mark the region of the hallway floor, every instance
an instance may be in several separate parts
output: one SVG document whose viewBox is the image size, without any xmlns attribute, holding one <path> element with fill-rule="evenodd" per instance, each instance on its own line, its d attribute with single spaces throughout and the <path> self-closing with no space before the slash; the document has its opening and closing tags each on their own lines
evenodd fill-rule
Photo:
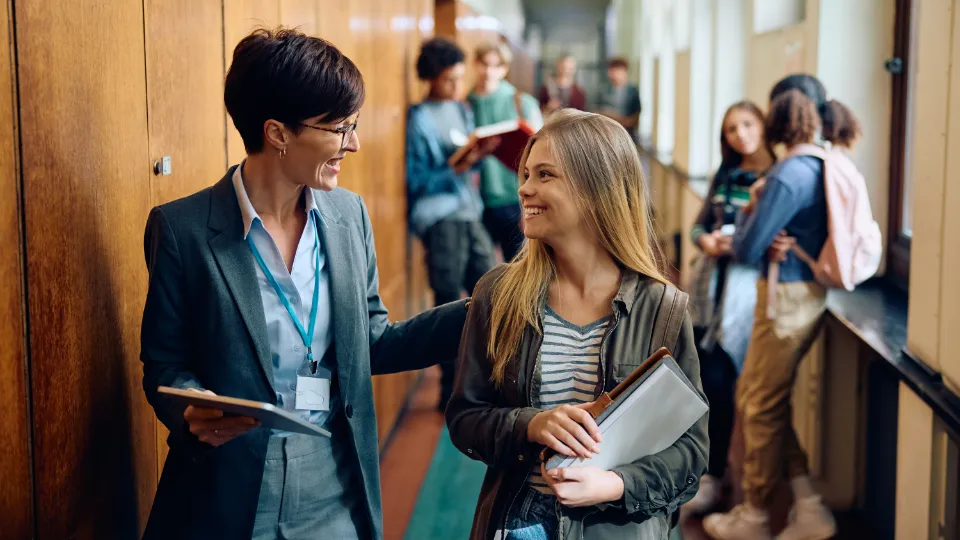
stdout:
<svg viewBox="0 0 960 540">
<path fill-rule="evenodd" d="M 384 531 L 385 540 L 419 540 L 424 539 L 453 540 L 466 539 L 469 535 L 475 504 L 485 470 L 484 465 L 461 454 L 451 443 L 441 413 L 434 408 L 439 392 L 439 372 L 432 368 L 425 373 L 381 460 Z M 860 540 L 873 537 L 863 529 L 863 522 L 850 514 L 837 515 L 839 529 L 838 539 Z M 698 520 L 689 520 L 681 524 L 673 534 L 670 540 L 708 540 Z M 784 489 L 778 493 L 774 517 L 774 527 L 782 527 L 790 502 L 789 490 Z M 740 449 L 735 436 L 732 450 L 735 462 Z"/>
</svg>

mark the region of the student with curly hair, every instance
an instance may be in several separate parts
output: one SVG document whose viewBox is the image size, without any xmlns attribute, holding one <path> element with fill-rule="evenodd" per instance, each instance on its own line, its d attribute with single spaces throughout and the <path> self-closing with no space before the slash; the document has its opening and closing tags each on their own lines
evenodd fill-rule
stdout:
<svg viewBox="0 0 960 540">
<path fill-rule="evenodd" d="M 416 66 L 419 79 L 429 83 L 429 93 L 423 101 L 410 107 L 408 111 L 406 142 L 407 197 L 410 229 L 422 240 L 427 252 L 428 279 L 438 305 L 459 299 L 464 291 L 471 293 L 475 284 L 494 264 L 492 241 L 482 223 L 483 206 L 478 189 L 478 168 L 483 158 L 493 150 L 493 145 L 480 145 L 455 167 L 448 165 L 449 158 L 464 144 L 475 127 L 473 113 L 460 99 L 464 91 L 465 57 L 463 51 L 453 42 L 443 38 L 435 38 L 423 44 Z M 444 408 L 452 390 L 454 368 L 449 364 L 441 364 L 442 371 L 440 409 Z"/>
<path fill-rule="evenodd" d="M 825 308 L 826 291 L 816 280 L 812 269 L 788 248 L 795 243 L 814 258 L 818 257 L 828 237 L 823 160 L 809 155 L 797 155 L 783 160 L 768 172 L 760 195 L 749 218 L 739 222 L 731 248 L 738 261 L 748 264 L 764 263 L 762 276 L 758 283 L 754 323 L 742 373 L 737 383 L 736 406 L 742 418 L 745 451 L 742 484 L 746 501 L 725 514 L 710 515 L 703 525 L 712 538 L 723 540 L 762 540 L 771 538 L 767 509 L 778 482 L 789 479 L 795 500 L 788 526 L 776 537 L 781 540 L 824 540 L 835 535 L 835 521 L 813 488 L 808 473 L 807 459 L 792 424 L 791 397 L 797 367 L 817 335 Z M 839 102 L 827 99 L 822 83 L 812 75 L 800 74 L 785 78 L 772 89 L 765 137 L 770 144 L 784 144 L 789 152 L 798 145 L 826 142 L 851 149 L 860 134 L 860 125 L 850 110 Z M 776 314 L 768 314 L 768 298 L 775 299 Z M 769 275 L 770 261 L 778 271 L 778 277 Z"/>
</svg>

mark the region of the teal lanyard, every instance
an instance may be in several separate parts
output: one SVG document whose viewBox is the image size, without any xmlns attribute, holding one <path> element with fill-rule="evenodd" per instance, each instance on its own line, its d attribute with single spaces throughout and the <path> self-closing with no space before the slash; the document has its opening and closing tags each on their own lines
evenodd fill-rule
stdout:
<svg viewBox="0 0 960 540">
<path fill-rule="evenodd" d="M 308 331 L 304 329 L 297 315 L 278 282 L 265 263 L 250 234 L 247 235 L 247 241 L 258 264 L 275 291 L 279 299 L 287 311 L 303 342 L 307 352 L 307 360 L 310 366 L 311 374 L 315 374 L 317 367 L 312 354 L 312 345 L 318 311 L 320 283 L 320 272 L 319 233 L 316 222 L 312 214 L 308 214 L 309 220 L 313 223 L 315 231 L 315 239 L 314 248 L 316 260 L 313 299 L 310 315 Z"/>
</svg>

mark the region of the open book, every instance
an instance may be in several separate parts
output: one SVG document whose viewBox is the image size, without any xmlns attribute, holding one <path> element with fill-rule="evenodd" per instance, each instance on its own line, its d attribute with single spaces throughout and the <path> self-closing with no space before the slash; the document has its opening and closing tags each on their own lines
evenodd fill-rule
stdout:
<svg viewBox="0 0 960 540">
<path fill-rule="evenodd" d="M 608 470 L 663 451 L 675 442 L 708 411 L 708 406 L 665 348 L 661 348 L 611 392 L 603 394 L 588 410 L 595 418 L 603 436 L 603 442 L 599 444 L 600 452 L 589 459 L 573 458 L 557 454 L 548 448 L 542 455 L 548 469 L 572 466 L 590 466 Z"/>
<path fill-rule="evenodd" d="M 477 145 L 482 140 L 494 137 L 500 137 L 500 143 L 492 154 L 507 167 L 513 170 L 517 170 L 522 153 L 528 141 L 535 131 L 525 120 L 515 119 L 492 124 L 475 129 L 469 137 L 468 142 L 457 150 L 448 161 L 449 166 L 454 166 L 466 157 Z"/>
</svg>

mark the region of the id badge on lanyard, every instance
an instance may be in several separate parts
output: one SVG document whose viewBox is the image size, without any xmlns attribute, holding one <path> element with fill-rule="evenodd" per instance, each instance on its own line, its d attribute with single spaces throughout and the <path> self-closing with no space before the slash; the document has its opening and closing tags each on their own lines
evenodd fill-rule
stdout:
<svg viewBox="0 0 960 540">
<path fill-rule="evenodd" d="M 316 373 L 310 374 L 298 374 L 297 378 L 296 395 L 296 401 L 295 406 L 297 410 L 329 411 L 330 401 L 331 373 L 329 369 L 322 367 L 318 367 Z"/>
<path fill-rule="evenodd" d="M 308 330 L 304 328 L 281 287 L 264 261 L 251 236 L 247 235 L 247 240 L 257 262 L 294 324 L 306 350 L 306 356 L 297 376 L 295 408 L 299 410 L 328 411 L 330 406 L 330 389 L 332 373 L 329 369 L 319 365 L 313 354 L 312 345 L 318 311 L 320 282 L 319 232 L 315 220 L 311 217 L 315 230 L 315 242 L 314 249 L 316 258 L 314 288 Z"/>
</svg>

